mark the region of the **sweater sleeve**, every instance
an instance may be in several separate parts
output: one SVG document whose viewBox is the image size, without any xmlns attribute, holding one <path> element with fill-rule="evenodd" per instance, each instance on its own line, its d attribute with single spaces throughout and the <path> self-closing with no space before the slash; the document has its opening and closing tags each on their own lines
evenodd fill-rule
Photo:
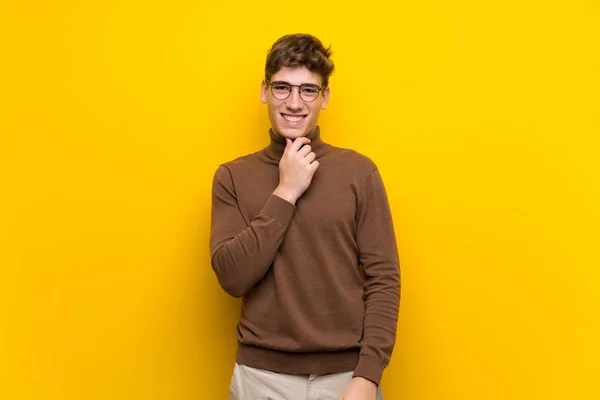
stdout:
<svg viewBox="0 0 600 400">
<path fill-rule="evenodd" d="M 389 363 L 395 341 L 400 299 L 400 271 L 397 248 L 390 208 L 384 186 L 379 172 L 376 168 L 367 178 L 365 189 L 359 199 L 357 218 L 357 241 L 359 252 L 359 258 L 364 270 L 365 313 L 359 361 L 353 375 L 366 378 L 379 384 L 384 369 Z"/>
<path fill-rule="evenodd" d="M 295 208 L 293 204 L 275 195 L 271 194 L 259 213 L 247 224 L 240 210 L 232 177 L 229 169 L 222 164 L 216 171 L 213 181 L 210 246 L 212 267 L 216 274 L 220 284 L 226 292 L 235 297 L 240 297 L 246 294 L 256 283 L 260 281 L 269 269 L 282 242 L 291 221 Z"/>
</svg>

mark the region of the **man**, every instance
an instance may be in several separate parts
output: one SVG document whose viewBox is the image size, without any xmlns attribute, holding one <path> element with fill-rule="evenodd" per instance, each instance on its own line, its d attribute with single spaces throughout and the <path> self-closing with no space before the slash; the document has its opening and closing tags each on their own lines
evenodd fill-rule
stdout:
<svg viewBox="0 0 600 400">
<path fill-rule="evenodd" d="M 243 298 L 241 315 L 237 329 L 238 349 L 230 390 L 230 400 L 280 400 L 313 399 L 374 400 L 383 398 L 379 385 L 383 370 L 388 364 L 394 346 L 400 295 L 400 276 L 397 250 L 390 210 L 383 183 L 376 166 L 370 159 L 354 151 L 335 147 L 322 141 L 317 123 L 320 110 L 325 108 L 330 97 L 329 78 L 334 69 L 330 49 L 325 49 L 318 39 L 310 35 L 286 35 L 275 42 L 268 54 L 261 92 L 271 122 L 270 143 L 265 149 L 219 166 L 214 176 L 211 238 L 210 243 L 213 268 L 222 287 L 231 295 Z"/>
</svg>

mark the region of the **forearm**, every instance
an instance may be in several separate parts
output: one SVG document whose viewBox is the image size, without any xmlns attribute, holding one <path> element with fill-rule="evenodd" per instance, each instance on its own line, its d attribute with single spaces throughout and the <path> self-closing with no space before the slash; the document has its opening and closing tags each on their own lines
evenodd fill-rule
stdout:
<svg viewBox="0 0 600 400">
<path fill-rule="evenodd" d="M 365 187 L 365 194 L 360 203 L 357 234 L 357 242 L 359 246 L 360 260 L 364 270 L 364 283 L 365 311 L 360 357 L 354 376 L 361 376 L 379 384 L 383 370 L 389 363 L 395 341 L 400 298 L 400 271 L 398 253 L 391 213 L 384 186 L 378 171 L 374 170 L 368 177 Z"/>
<path fill-rule="evenodd" d="M 222 225 L 232 226 L 223 221 L 215 222 L 211 238 L 212 265 L 222 287 L 232 296 L 241 297 L 263 277 L 270 267 L 282 242 L 290 222 L 294 209 L 293 205 L 275 195 L 271 195 L 258 215 L 244 228 L 232 237 L 228 237 L 222 234 L 217 227 Z M 215 214 L 215 218 L 224 217 Z"/>
<path fill-rule="evenodd" d="M 360 376 L 379 384 L 384 369 L 389 363 L 395 342 L 400 296 L 400 282 L 399 269 L 397 263 L 389 263 L 379 269 L 376 276 L 367 277 L 365 283 L 365 314 L 360 357 L 354 376 Z"/>
<path fill-rule="evenodd" d="M 210 246 L 212 266 L 220 283 L 224 290 L 233 296 L 240 297 L 246 294 L 256 283 L 260 281 L 269 269 L 282 242 L 295 210 L 295 206 L 289 202 L 273 194 L 268 197 L 260 212 L 250 218 L 242 213 L 235 184 L 229 168 L 223 165 L 216 170 L 213 182 L 212 201 Z"/>
</svg>

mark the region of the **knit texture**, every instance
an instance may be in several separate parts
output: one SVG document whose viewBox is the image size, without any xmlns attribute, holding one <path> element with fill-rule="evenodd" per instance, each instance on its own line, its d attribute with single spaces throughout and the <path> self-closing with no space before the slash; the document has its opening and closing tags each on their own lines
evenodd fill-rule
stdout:
<svg viewBox="0 0 600 400">
<path fill-rule="evenodd" d="M 233 296 L 242 298 L 242 310 L 236 332 L 238 341 L 237 362 L 251 367 L 291 374 L 321 374 L 354 371 L 354 376 L 361 376 L 379 384 L 383 370 L 388 365 L 394 345 L 400 297 L 400 274 L 397 248 L 389 205 L 382 179 L 376 166 L 369 158 L 354 151 L 335 147 L 323 142 L 318 127 L 307 136 L 320 164 L 309 187 L 294 205 L 272 193 L 280 182 L 278 164 L 285 147 L 285 140 L 270 130 L 271 143 L 265 149 L 220 165 L 214 174 L 210 247 L 213 269 L 222 287 Z"/>
</svg>

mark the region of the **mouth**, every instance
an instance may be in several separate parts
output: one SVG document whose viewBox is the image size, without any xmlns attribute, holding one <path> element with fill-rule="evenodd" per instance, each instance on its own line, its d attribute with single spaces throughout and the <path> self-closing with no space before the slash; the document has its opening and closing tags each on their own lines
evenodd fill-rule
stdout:
<svg viewBox="0 0 600 400">
<path fill-rule="evenodd" d="M 280 113 L 280 114 L 285 121 L 291 125 L 298 125 L 302 123 L 302 122 L 306 117 L 306 115 L 300 115 L 286 114 Z"/>
</svg>

